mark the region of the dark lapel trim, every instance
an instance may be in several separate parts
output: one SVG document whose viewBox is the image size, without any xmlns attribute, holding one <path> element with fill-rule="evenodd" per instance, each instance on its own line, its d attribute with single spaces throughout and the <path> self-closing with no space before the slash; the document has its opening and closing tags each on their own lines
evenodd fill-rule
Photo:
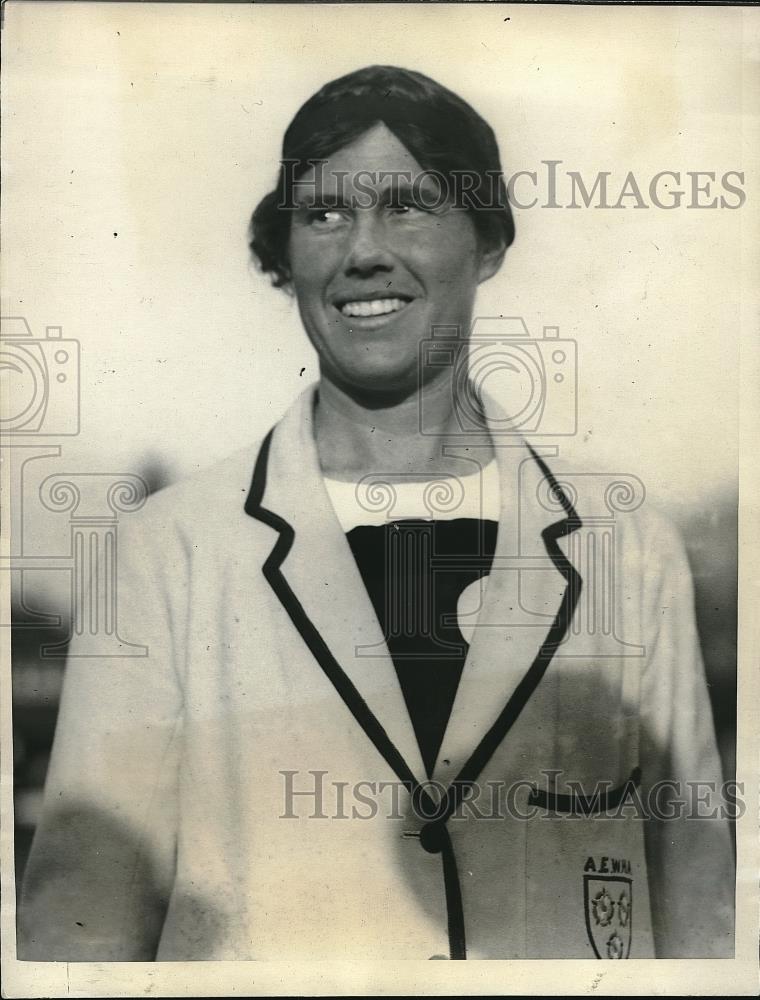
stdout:
<svg viewBox="0 0 760 1000">
<path fill-rule="evenodd" d="M 268 434 L 261 447 L 256 463 L 250 490 L 244 508 L 247 514 L 276 530 L 280 536 L 262 568 L 264 575 L 309 649 L 358 723 L 400 780 L 412 789 L 418 785 L 414 775 L 378 720 L 341 667 L 300 603 L 281 571 L 281 567 L 293 544 L 296 532 L 287 521 L 261 505 L 266 484 L 269 452 L 274 429 Z"/>
<path fill-rule="evenodd" d="M 268 459 L 273 433 L 272 429 L 260 448 L 245 508 L 246 513 L 277 531 L 279 537 L 263 566 L 263 573 L 301 636 L 358 723 L 400 780 L 414 790 L 419 785 L 411 770 L 379 722 L 335 658 L 281 572 L 281 567 L 293 544 L 296 532 L 288 522 L 262 505 L 267 475 Z M 558 539 L 580 529 L 582 521 L 544 461 L 527 445 L 531 455 L 543 473 L 566 514 L 566 518 L 544 528 L 542 536 L 549 558 L 568 583 L 557 613 L 547 635 L 534 660 L 493 725 L 480 742 L 450 787 L 443 820 L 449 818 L 460 803 L 467 787 L 476 780 L 514 724 L 544 675 L 559 645 L 565 637 L 580 596 L 583 582 L 580 575 L 559 547 Z"/>
<path fill-rule="evenodd" d="M 553 564 L 568 582 L 558 613 L 535 659 L 497 720 L 482 740 L 446 793 L 442 804 L 435 803 L 417 780 L 386 732 L 337 661 L 281 572 L 281 567 L 294 542 L 295 532 L 292 526 L 280 516 L 262 506 L 273 428 L 266 437 L 259 452 L 245 506 L 246 513 L 278 532 L 278 539 L 262 567 L 264 575 L 309 649 L 364 732 L 400 780 L 425 805 L 426 815 L 438 815 L 422 832 L 422 843 L 427 851 L 441 853 L 448 920 L 448 933 L 452 960 L 466 960 L 466 937 L 462 895 L 452 843 L 445 824 L 461 802 L 467 789 L 477 778 L 516 721 L 544 674 L 568 628 L 581 591 L 582 579 L 559 547 L 557 540 L 581 527 L 582 522 L 546 465 L 528 444 L 531 454 L 547 478 L 567 517 L 543 529 L 542 538 Z"/>
<path fill-rule="evenodd" d="M 280 536 L 262 567 L 264 575 L 309 649 L 364 732 L 411 794 L 424 804 L 425 815 L 434 815 L 438 806 L 423 787 L 419 785 L 412 772 L 389 737 L 336 660 L 282 574 L 281 567 L 293 544 L 296 532 L 289 523 L 262 505 L 266 481 L 269 452 L 273 433 L 272 429 L 263 442 L 256 463 L 250 490 L 244 508 L 246 513 L 277 531 Z M 444 826 L 439 842 L 430 852 L 441 853 L 451 960 L 466 960 L 466 933 L 461 891 L 454 852 L 448 832 Z"/>
<path fill-rule="evenodd" d="M 532 664 L 523 677 L 499 716 L 465 764 L 450 787 L 446 808 L 446 818 L 450 817 L 461 802 L 468 787 L 474 783 L 512 727 L 543 677 L 559 645 L 565 637 L 580 596 L 583 582 L 580 575 L 559 547 L 558 540 L 582 527 L 582 521 L 548 467 L 528 444 L 529 451 L 549 483 L 567 517 L 544 528 L 542 536 L 547 552 L 553 564 L 566 580 L 568 585 L 552 625 Z"/>
</svg>

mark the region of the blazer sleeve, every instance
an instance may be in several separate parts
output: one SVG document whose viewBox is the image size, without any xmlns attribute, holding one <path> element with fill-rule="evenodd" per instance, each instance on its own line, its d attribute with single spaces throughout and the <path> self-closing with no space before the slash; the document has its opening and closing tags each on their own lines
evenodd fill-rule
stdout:
<svg viewBox="0 0 760 1000">
<path fill-rule="evenodd" d="M 668 521 L 659 521 L 647 548 L 650 568 L 644 574 L 646 617 L 647 661 L 642 680 L 640 746 L 643 790 L 649 807 L 645 828 L 648 877 L 657 958 L 733 957 L 734 869 L 731 836 L 721 789 L 723 779 L 705 673 L 695 622 L 693 584 L 686 554 L 680 538 Z"/>
<path fill-rule="evenodd" d="M 129 643 L 148 648 L 144 655 L 101 656 L 93 649 L 91 636 L 75 637 L 70 645 L 54 742 L 44 793 L 42 817 L 34 838 L 20 896 L 17 955 L 21 960 L 106 961 L 153 960 L 173 880 L 177 824 L 177 785 L 183 699 L 173 663 L 173 620 L 166 585 L 166 557 L 158 559 L 162 533 L 131 525 L 146 512 L 129 516 L 126 530 L 120 529 L 116 559 L 117 631 L 124 653 L 141 652 Z"/>
</svg>

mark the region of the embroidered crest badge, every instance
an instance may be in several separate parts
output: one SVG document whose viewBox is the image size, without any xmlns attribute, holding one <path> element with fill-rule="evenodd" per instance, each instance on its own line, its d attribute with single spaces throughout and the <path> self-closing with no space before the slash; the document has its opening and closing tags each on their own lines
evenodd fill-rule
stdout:
<svg viewBox="0 0 760 1000">
<path fill-rule="evenodd" d="M 584 875 L 584 897 L 585 919 L 589 940 L 597 959 L 627 959 L 630 953 L 632 934 L 632 878 L 618 875 Z"/>
</svg>

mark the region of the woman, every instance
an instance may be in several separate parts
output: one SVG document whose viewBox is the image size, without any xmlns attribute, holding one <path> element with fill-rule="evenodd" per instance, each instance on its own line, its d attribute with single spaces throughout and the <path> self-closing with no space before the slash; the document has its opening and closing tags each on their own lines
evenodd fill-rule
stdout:
<svg viewBox="0 0 760 1000">
<path fill-rule="evenodd" d="M 602 635 L 577 628 L 584 578 L 571 549 L 584 527 L 584 496 L 568 488 L 511 426 L 496 398 L 473 396 L 461 375 L 477 286 L 497 272 L 514 235 L 493 131 L 462 99 L 418 73 L 372 66 L 330 83 L 301 108 L 285 135 L 278 187 L 253 213 L 252 249 L 276 285 L 292 289 L 321 374 L 265 439 L 197 478 L 158 493 L 130 526 L 119 551 L 119 635 L 149 647 L 147 658 L 92 662 L 71 652 L 41 824 L 30 857 L 21 906 L 20 957 L 67 960 L 665 957 L 726 955 L 732 951 L 730 845 L 725 820 L 645 819 L 635 805 L 664 787 L 672 807 L 684 779 L 718 782 L 719 767 L 683 549 L 666 521 L 638 512 L 621 519 L 612 615 L 636 657 L 610 656 Z"/>
</svg>

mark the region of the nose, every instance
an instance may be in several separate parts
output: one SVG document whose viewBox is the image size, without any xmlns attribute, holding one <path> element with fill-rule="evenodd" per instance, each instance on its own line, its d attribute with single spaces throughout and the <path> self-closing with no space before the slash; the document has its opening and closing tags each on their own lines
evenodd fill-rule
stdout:
<svg viewBox="0 0 760 1000">
<path fill-rule="evenodd" d="M 364 277 L 379 273 L 387 273 L 393 270 L 393 256 L 388 247 L 385 230 L 381 220 L 373 216 L 371 212 L 358 211 L 354 220 L 344 263 L 344 272 L 347 277 Z"/>
</svg>

